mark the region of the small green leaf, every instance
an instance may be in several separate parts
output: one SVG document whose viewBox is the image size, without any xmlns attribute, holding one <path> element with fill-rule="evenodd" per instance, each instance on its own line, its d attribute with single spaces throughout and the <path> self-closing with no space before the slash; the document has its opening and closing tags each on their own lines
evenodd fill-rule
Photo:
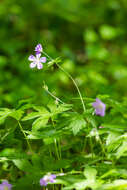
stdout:
<svg viewBox="0 0 127 190">
<path fill-rule="evenodd" d="M 28 160 L 24 159 L 17 159 L 12 161 L 14 162 L 14 163 L 17 167 L 19 169 L 26 172 L 32 172 L 33 168 L 31 164 Z"/>
<path fill-rule="evenodd" d="M 22 119 L 22 121 L 24 121 L 34 119 L 38 117 L 42 116 L 46 117 L 50 115 L 49 114 L 45 114 L 40 112 L 33 112 L 29 114 Z"/>
<path fill-rule="evenodd" d="M 45 126 L 48 122 L 49 118 L 48 117 L 46 118 L 40 117 L 38 118 L 33 122 L 32 126 L 32 130 L 35 131 L 39 130 L 40 128 L 45 127 Z"/>
<path fill-rule="evenodd" d="M 86 122 L 82 116 L 78 114 L 74 114 L 72 118 L 71 119 L 71 123 L 70 121 L 69 127 L 73 132 L 74 135 L 77 135 L 78 132 L 85 127 L 86 127 Z"/>
</svg>

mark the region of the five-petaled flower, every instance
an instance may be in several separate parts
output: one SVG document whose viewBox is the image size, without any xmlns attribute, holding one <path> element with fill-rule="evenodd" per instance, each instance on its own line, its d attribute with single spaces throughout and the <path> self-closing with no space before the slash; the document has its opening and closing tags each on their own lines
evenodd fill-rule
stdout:
<svg viewBox="0 0 127 190">
<path fill-rule="evenodd" d="M 42 178 L 40 180 L 40 185 L 43 186 L 47 186 L 48 183 L 54 183 L 55 181 L 56 175 L 54 174 L 48 174 L 46 175 Z"/>
<path fill-rule="evenodd" d="M 12 186 L 13 185 L 9 184 L 7 180 L 5 181 L 3 181 L 1 185 L 0 183 L 0 190 L 11 190 Z"/>
<path fill-rule="evenodd" d="M 95 109 L 96 116 L 97 115 L 99 115 L 103 117 L 104 116 L 105 116 L 106 105 L 99 99 L 97 97 L 96 100 L 92 105 Z"/>
<path fill-rule="evenodd" d="M 32 55 L 29 56 L 28 60 L 31 61 L 30 68 L 35 68 L 37 66 L 38 69 L 42 69 L 43 68 L 43 64 L 41 64 L 46 62 L 46 57 L 41 57 L 41 56 L 40 52 L 39 54 L 36 54 L 36 56 Z"/>
<path fill-rule="evenodd" d="M 41 64 L 46 62 L 46 57 L 41 57 L 41 52 L 42 54 L 43 49 L 41 44 L 38 44 L 35 48 L 36 56 L 32 55 L 29 56 L 28 60 L 31 61 L 30 68 L 34 68 L 37 67 L 37 69 L 42 69 L 43 68 L 43 64 Z"/>
</svg>

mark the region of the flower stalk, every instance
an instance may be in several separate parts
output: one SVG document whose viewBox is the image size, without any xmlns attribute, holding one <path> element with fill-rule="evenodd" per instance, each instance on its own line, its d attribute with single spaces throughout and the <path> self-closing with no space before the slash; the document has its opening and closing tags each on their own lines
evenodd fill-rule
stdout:
<svg viewBox="0 0 127 190">
<path fill-rule="evenodd" d="M 82 95 L 76 82 L 70 74 L 61 66 L 56 62 L 55 63 L 58 67 L 58 68 L 64 72 L 72 81 L 77 90 L 82 104 L 83 109 L 84 113 L 86 110 L 85 106 Z M 48 57 L 51 61 L 55 61 L 55 60 L 51 58 L 48 54 L 43 51 L 43 54 Z"/>
</svg>

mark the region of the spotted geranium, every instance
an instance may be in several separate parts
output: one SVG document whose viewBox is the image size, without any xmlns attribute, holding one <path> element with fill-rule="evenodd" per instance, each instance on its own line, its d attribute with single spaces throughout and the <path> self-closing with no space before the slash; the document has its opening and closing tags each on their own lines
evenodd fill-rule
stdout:
<svg viewBox="0 0 127 190">
<path fill-rule="evenodd" d="M 103 116 L 101 117 L 105 116 L 106 105 L 99 99 L 97 97 L 95 103 L 94 101 L 92 105 L 95 109 L 95 114 L 98 115 Z"/>
<path fill-rule="evenodd" d="M 12 189 L 12 185 L 8 183 L 7 179 L 6 181 L 3 181 L 1 185 L 0 183 L 0 190 L 11 190 Z"/>
<path fill-rule="evenodd" d="M 55 181 L 56 175 L 54 174 L 48 174 L 46 175 L 42 178 L 40 180 L 40 185 L 43 186 L 47 186 L 48 183 L 54 183 Z"/>
<path fill-rule="evenodd" d="M 36 56 L 32 55 L 29 56 L 28 60 L 31 61 L 30 68 L 34 68 L 37 67 L 37 69 L 42 69 L 43 68 L 43 64 L 41 64 L 46 62 L 46 57 L 41 57 L 41 56 L 40 52 L 39 55 L 37 52 Z"/>
</svg>

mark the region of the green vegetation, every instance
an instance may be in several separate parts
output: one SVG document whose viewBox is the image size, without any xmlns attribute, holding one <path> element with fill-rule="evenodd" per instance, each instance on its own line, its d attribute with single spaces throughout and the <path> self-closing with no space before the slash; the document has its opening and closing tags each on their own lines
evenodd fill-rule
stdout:
<svg viewBox="0 0 127 190">
<path fill-rule="evenodd" d="M 127 4 L 125 0 L 51 0 L 23 0 L 19 1 L 15 0 L 4 0 L 0 2 L 0 185 L 5 179 L 11 184 L 13 190 L 106 190 L 127 190 L 127 96 L 127 27 L 126 23 L 127 11 Z M 33 53 L 35 47 L 38 43 L 42 44 L 47 60 L 42 70 L 30 69 L 28 59 L 29 55 Z M 106 106 L 105 116 L 96 115 L 93 105 L 97 98 L 100 99 Z M 54 183 L 48 183 L 47 187 L 41 187 L 39 180 L 49 173 L 57 175 Z"/>
</svg>

